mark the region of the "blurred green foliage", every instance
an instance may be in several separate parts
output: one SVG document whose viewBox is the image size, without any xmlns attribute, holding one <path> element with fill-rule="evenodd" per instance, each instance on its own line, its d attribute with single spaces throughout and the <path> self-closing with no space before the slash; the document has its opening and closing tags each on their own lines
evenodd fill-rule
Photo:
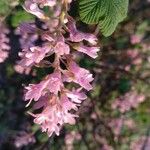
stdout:
<svg viewBox="0 0 150 150">
<path fill-rule="evenodd" d="M 11 12 L 14 6 L 15 7 L 18 3 L 18 1 L 16 0 L 0 0 L 0 17 L 2 17 L 7 16 L 10 12 L 11 14 Z"/>
<path fill-rule="evenodd" d="M 12 16 L 11 19 L 11 25 L 14 27 L 18 27 L 20 23 L 25 22 L 30 22 L 34 21 L 35 17 L 32 15 L 28 13 L 24 10 L 20 10 L 16 11 Z"/>
</svg>

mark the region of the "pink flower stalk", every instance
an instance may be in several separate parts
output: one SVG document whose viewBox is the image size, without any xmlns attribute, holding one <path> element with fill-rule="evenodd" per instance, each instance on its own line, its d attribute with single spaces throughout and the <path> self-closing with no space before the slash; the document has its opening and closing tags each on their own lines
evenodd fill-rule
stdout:
<svg viewBox="0 0 150 150">
<path fill-rule="evenodd" d="M 26 0 L 24 6 L 27 11 L 36 16 L 44 21 L 44 29 L 39 29 L 28 24 L 23 24 L 20 28 L 24 32 L 31 35 L 38 34 L 42 38 L 42 42 L 41 46 L 34 46 L 33 42 L 28 48 L 24 48 L 19 54 L 22 60 L 18 63 L 23 67 L 26 68 L 34 66 L 43 67 L 51 67 L 54 69 L 53 73 L 46 76 L 40 83 L 36 84 L 29 84 L 29 86 L 25 87 L 25 100 L 29 101 L 28 105 L 32 102 L 34 102 L 33 108 L 36 109 L 42 108 L 42 112 L 37 114 L 30 113 L 34 118 L 35 116 L 34 122 L 40 125 L 43 132 L 47 132 L 50 137 L 54 133 L 59 136 L 61 129 L 65 123 L 71 124 L 75 124 L 75 118 L 78 117 L 75 113 L 78 109 L 81 104 L 87 97 L 82 91 L 83 88 L 88 91 L 92 89 L 91 83 L 93 80 L 92 74 L 87 70 L 77 65 L 71 54 L 71 50 L 74 49 L 74 44 L 78 44 L 77 50 L 88 55 L 93 58 L 96 58 L 99 47 L 96 46 L 97 42 L 97 39 L 95 35 L 78 31 L 75 25 L 75 21 L 70 17 L 69 18 L 67 12 L 69 7 L 68 6 L 71 0 L 65 0 L 61 1 L 53 0 Z M 73 82 L 78 84 L 79 88 L 71 90 L 67 89 L 64 82 Z M 48 17 L 45 15 L 41 8 L 48 5 L 53 12 L 52 16 Z M 51 62 L 45 60 L 45 57 L 51 57 L 52 53 L 55 61 Z M 82 43 L 83 39 L 89 42 L 88 46 Z M 65 36 L 69 34 L 69 38 Z M 63 68 L 61 64 L 65 65 Z M 65 9 L 64 6 L 67 6 Z"/>
<path fill-rule="evenodd" d="M 4 62 L 6 58 L 7 58 L 9 54 L 10 46 L 8 45 L 9 41 L 9 40 L 6 35 L 7 33 L 8 35 L 9 31 L 3 24 L 0 24 L 0 47 L 1 45 L 0 52 L 0 63 Z"/>
</svg>

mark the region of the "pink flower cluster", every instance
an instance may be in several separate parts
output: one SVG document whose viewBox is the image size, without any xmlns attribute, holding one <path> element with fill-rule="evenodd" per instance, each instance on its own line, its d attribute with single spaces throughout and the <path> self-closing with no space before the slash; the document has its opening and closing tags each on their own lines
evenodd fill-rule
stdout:
<svg viewBox="0 0 150 150">
<path fill-rule="evenodd" d="M 126 118 L 123 116 L 118 117 L 120 118 L 115 118 L 110 120 L 108 126 L 109 124 L 109 126 L 112 130 L 114 134 L 114 138 L 115 140 L 119 140 L 119 136 L 121 135 L 122 130 L 124 127 L 124 126 L 133 131 L 134 130 L 136 126 L 134 121 L 131 119 Z"/>
<path fill-rule="evenodd" d="M 131 49 L 133 50 L 130 49 L 128 50 L 127 51 L 127 56 L 131 59 L 131 63 L 134 65 L 141 65 L 142 63 L 142 58 L 138 49 Z"/>
<path fill-rule="evenodd" d="M 8 35 L 9 31 L 1 22 L 0 24 L 0 46 L 1 44 L 0 53 L 0 63 L 4 62 L 5 60 L 8 56 L 10 48 L 9 44 L 8 46 L 9 40 L 6 35 L 7 33 Z"/>
<path fill-rule="evenodd" d="M 124 96 L 120 97 L 113 102 L 112 107 L 113 109 L 117 109 L 122 113 L 124 113 L 128 111 L 133 108 L 137 108 L 139 104 L 143 102 L 145 100 L 145 96 L 141 94 L 137 94 L 136 92 L 132 91 L 130 92 L 125 94 Z"/>
<path fill-rule="evenodd" d="M 14 144 L 16 148 L 22 148 L 22 147 L 32 143 L 35 143 L 36 142 L 34 137 L 33 134 L 25 132 L 26 131 L 20 131 L 22 132 L 18 132 L 20 133 L 14 137 Z"/>
<path fill-rule="evenodd" d="M 150 137 L 148 136 L 141 136 L 140 138 L 135 140 L 131 143 L 130 148 L 132 150 L 143 150 L 141 149 L 149 150 L 150 146 Z"/>
<path fill-rule="evenodd" d="M 84 89 L 88 91 L 92 89 L 91 81 L 93 81 L 93 78 L 89 71 L 85 69 L 80 67 L 75 61 L 71 52 L 73 50 L 84 53 L 88 55 L 93 58 L 97 58 L 97 52 L 99 51 L 99 47 L 96 46 L 97 42 L 96 36 L 92 34 L 82 32 L 77 29 L 75 21 L 67 13 L 69 6 L 70 0 L 64 0 L 60 1 L 54 0 L 26 0 L 24 6 L 25 10 L 35 15 L 45 23 L 46 28 L 42 29 L 36 28 L 29 24 L 22 24 L 19 30 L 29 33 L 34 33 L 39 35 L 43 41 L 40 46 L 35 46 L 31 44 L 27 47 L 23 48 L 22 52 L 18 53 L 22 60 L 19 63 L 22 67 L 27 68 L 31 68 L 32 66 L 43 67 L 53 67 L 53 72 L 45 77 L 42 81 L 37 84 L 31 84 L 25 88 L 25 100 L 29 101 L 28 105 L 33 101 L 35 102 L 34 109 L 42 108 L 42 112 L 37 114 L 29 113 L 35 117 L 34 122 L 40 125 L 43 132 L 47 132 L 50 137 L 54 133 L 59 136 L 60 130 L 65 123 L 71 124 L 75 124 L 75 118 L 79 117 L 73 112 L 78 111 L 78 107 L 87 97 L 82 90 Z M 51 16 L 47 16 L 42 9 L 45 6 L 49 6 L 50 10 L 53 12 Z M 71 83 L 69 82 L 73 82 L 75 86 L 72 90 L 68 89 L 66 83 Z M 55 60 L 52 63 L 46 60 L 53 55 Z M 85 40 L 87 44 L 83 43 Z"/>
</svg>

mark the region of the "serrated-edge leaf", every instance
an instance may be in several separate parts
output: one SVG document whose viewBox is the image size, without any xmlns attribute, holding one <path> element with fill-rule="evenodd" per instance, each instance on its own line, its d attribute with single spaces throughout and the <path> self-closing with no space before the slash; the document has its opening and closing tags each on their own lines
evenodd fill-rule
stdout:
<svg viewBox="0 0 150 150">
<path fill-rule="evenodd" d="M 114 31 L 117 25 L 125 18 L 126 18 L 127 14 L 128 6 L 128 0 L 81 0 L 79 1 L 80 13 L 80 17 L 82 21 L 88 24 L 99 24 L 99 26 L 103 35 L 106 36 L 107 36 L 111 35 Z"/>
</svg>

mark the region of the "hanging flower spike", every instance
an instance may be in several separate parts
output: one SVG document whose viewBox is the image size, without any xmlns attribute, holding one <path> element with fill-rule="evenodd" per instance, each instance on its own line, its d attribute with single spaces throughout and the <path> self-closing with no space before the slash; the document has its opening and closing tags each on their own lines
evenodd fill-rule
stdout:
<svg viewBox="0 0 150 150">
<path fill-rule="evenodd" d="M 59 136 L 60 131 L 64 124 L 68 123 L 72 125 L 75 124 L 75 118 L 79 116 L 75 114 L 81 104 L 87 97 L 82 91 L 83 88 L 88 91 L 92 89 L 91 83 L 94 79 L 88 70 L 84 69 L 77 65 L 71 54 L 71 50 L 74 49 L 86 54 L 93 58 L 96 58 L 99 47 L 97 47 L 97 39 L 95 35 L 81 32 L 77 30 L 75 22 L 72 18 L 68 16 L 67 12 L 69 7 L 68 6 L 71 1 L 69 0 L 57 1 L 59 0 L 36 0 L 26 0 L 24 6 L 27 11 L 41 19 L 45 24 L 45 30 L 32 27 L 28 24 L 23 24 L 20 28 L 25 28 L 24 32 L 31 34 L 35 34 L 33 32 L 40 35 L 43 41 L 42 46 L 35 46 L 33 45 L 28 48 L 24 48 L 19 54 L 21 57 L 20 65 L 25 68 L 34 66 L 43 67 L 43 64 L 47 62 L 43 59 L 54 54 L 54 61 L 47 67 L 52 67 L 54 71 L 50 74 L 45 77 L 40 83 L 36 84 L 29 84 L 29 86 L 25 87 L 25 101 L 29 101 L 27 107 L 32 101 L 34 102 L 33 109 L 43 109 L 39 114 L 29 113 L 35 118 L 34 121 L 35 123 L 40 125 L 42 132 L 47 132 L 49 137 L 54 133 Z M 44 6 L 48 6 L 53 12 L 51 17 L 45 19 L 45 15 L 42 9 Z M 67 89 L 64 82 L 73 82 L 78 84 L 79 88 L 71 90 Z M 88 47 L 81 42 L 84 40 L 88 41 Z M 69 34 L 69 39 L 64 35 L 65 33 Z M 60 66 L 63 62 L 64 67 Z"/>
</svg>

